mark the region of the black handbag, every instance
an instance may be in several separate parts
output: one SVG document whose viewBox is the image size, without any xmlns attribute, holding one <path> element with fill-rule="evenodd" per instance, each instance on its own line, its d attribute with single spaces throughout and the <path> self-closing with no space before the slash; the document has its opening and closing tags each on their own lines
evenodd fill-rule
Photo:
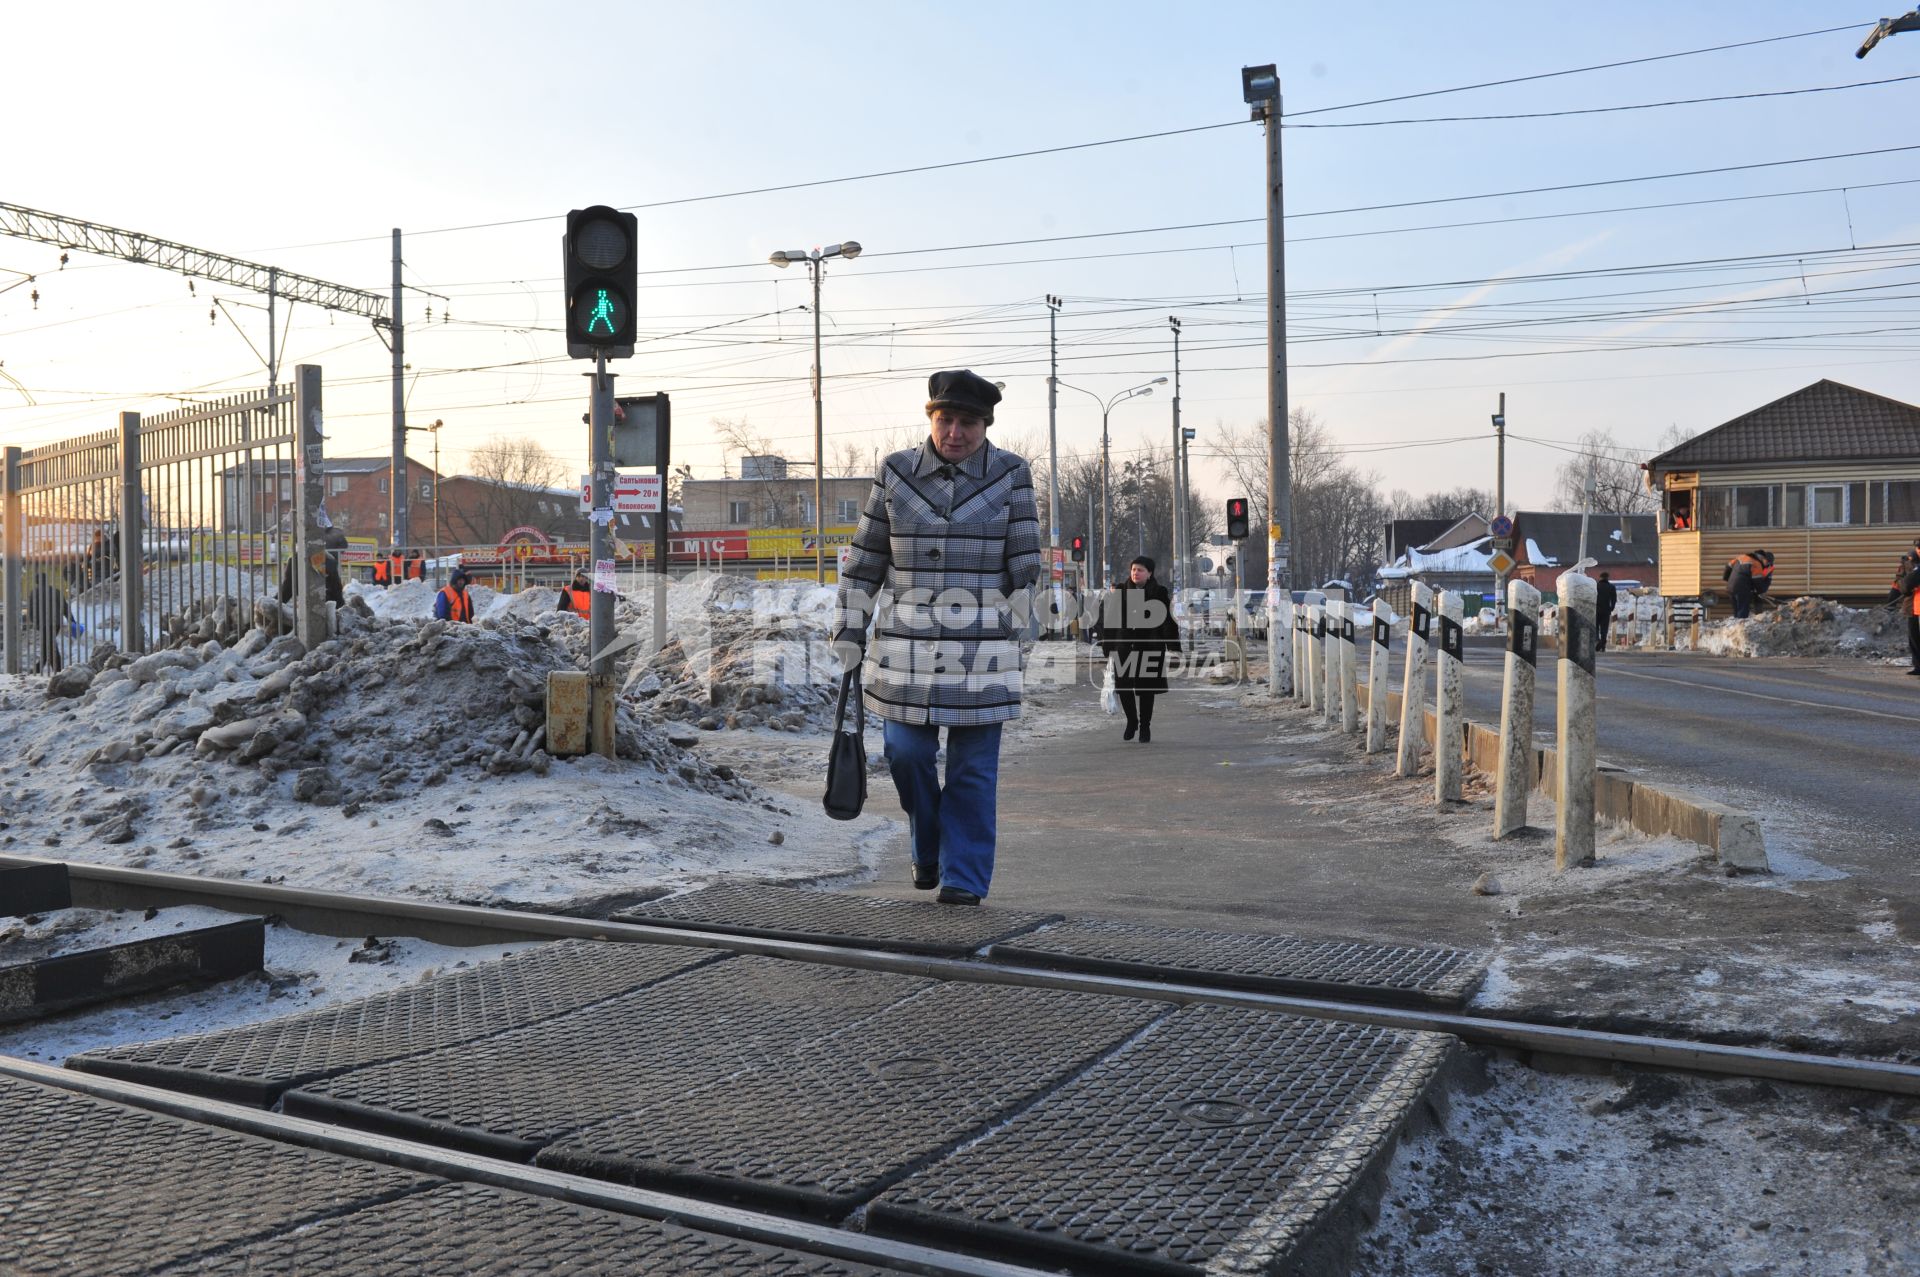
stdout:
<svg viewBox="0 0 1920 1277">
<path fill-rule="evenodd" d="M 829 753 L 823 808 L 828 817 L 838 820 L 852 820 L 860 815 L 867 797 L 867 761 L 864 737 L 864 706 L 860 691 L 859 670 L 856 666 L 847 670 L 843 676 L 832 741 Z M 854 725 L 852 731 L 847 729 L 847 713 L 850 700 L 854 708 Z"/>
</svg>

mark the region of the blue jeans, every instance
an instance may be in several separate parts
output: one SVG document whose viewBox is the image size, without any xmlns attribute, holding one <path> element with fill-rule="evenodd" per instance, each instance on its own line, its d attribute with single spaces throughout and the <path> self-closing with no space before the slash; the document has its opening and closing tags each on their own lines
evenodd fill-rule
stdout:
<svg viewBox="0 0 1920 1277">
<path fill-rule="evenodd" d="M 983 898 L 988 894 L 994 863 L 997 816 L 997 780 L 1002 724 L 948 727 L 945 782 L 942 786 L 936 765 L 940 727 L 887 721 L 884 725 L 884 753 L 904 811 L 909 819 L 915 866 L 939 869 L 942 885 L 960 888 Z"/>
</svg>

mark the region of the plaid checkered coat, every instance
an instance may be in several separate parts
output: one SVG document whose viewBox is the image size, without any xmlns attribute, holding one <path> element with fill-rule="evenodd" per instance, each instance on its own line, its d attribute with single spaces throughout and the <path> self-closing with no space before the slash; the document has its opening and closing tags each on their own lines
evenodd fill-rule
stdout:
<svg viewBox="0 0 1920 1277">
<path fill-rule="evenodd" d="M 888 456 L 875 479 L 840 578 L 835 638 L 867 647 L 862 681 L 868 710 L 893 721 L 941 726 L 984 725 L 1020 715 L 1022 656 L 1015 614 L 1025 615 L 1025 598 L 1041 571 L 1040 535 L 1031 473 L 1025 461 L 988 443 L 962 463 L 948 464 L 929 440 Z M 869 620 L 874 642 L 865 643 Z"/>
</svg>

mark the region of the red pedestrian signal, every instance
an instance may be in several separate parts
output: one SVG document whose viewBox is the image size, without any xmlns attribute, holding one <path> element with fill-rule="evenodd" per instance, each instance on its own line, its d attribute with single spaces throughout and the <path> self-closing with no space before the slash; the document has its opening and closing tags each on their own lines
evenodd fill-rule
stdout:
<svg viewBox="0 0 1920 1277">
<path fill-rule="evenodd" d="M 1247 539 L 1250 533 L 1249 514 L 1249 504 L 1246 498 L 1230 498 L 1227 502 L 1227 535 L 1230 540 L 1239 541 Z"/>
<path fill-rule="evenodd" d="M 1070 558 L 1076 562 L 1084 562 L 1086 558 L 1086 548 L 1084 536 L 1075 535 L 1070 540 Z"/>
</svg>

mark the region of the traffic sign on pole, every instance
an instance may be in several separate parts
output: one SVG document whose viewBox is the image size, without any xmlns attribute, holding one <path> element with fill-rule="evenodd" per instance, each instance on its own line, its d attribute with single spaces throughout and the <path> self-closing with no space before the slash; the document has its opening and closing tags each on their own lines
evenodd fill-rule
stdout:
<svg viewBox="0 0 1920 1277">
<path fill-rule="evenodd" d="M 610 508 L 617 513 L 659 513 L 661 509 L 661 497 L 664 481 L 661 475 L 629 475 L 616 473 L 610 486 Z M 587 512 L 591 509 L 591 475 L 581 475 L 580 511 Z"/>
</svg>

